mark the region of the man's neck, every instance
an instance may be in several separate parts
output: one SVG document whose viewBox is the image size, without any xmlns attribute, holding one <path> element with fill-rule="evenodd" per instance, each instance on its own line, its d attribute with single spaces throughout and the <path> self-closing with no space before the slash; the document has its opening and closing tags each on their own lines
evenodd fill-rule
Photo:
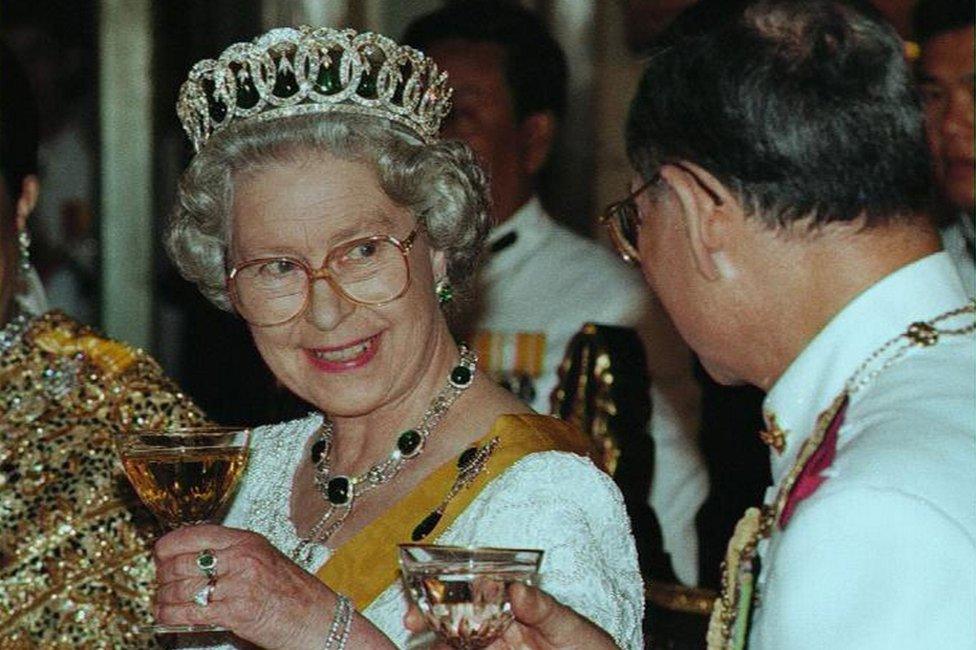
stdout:
<svg viewBox="0 0 976 650">
<path fill-rule="evenodd" d="M 765 316 L 757 322 L 752 339 L 756 349 L 764 349 L 768 353 L 759 358 L 748 380 L 767 391 L 823 328 L 857 296 L 898 269 L 938 251 L 940 247 L 938 235 L 930 226 L 918 220 L 859 231 L 851 225 L 830 226 L 816 236 L 780 241 L 767 264 L 766 289 L 758 307 Z"/>
</svg>

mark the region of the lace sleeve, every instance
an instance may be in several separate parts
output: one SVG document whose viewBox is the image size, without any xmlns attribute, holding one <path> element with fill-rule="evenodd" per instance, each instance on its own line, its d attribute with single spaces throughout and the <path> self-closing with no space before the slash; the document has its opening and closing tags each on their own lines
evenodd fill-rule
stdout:
<svg viewBox="0 0 976 650">
<path fill-rule="evenodd" d="M 544 549 L 541 587 L 563 603 L 589 619 L 611 634 L 621 648 L 642 649 L 643 584 L 638 567 L 634 541 L 621 496 L 613 481 L 587 459 L 564 452 L 544 452 L 528 455 L 490 484 L 442 536 L 437 543 Z"/>
</svg>

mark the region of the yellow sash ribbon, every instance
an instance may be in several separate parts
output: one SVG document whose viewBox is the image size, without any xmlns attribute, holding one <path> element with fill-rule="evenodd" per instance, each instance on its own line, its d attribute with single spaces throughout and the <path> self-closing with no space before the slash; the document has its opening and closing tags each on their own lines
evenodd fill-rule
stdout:
<svg viewBox="0 0 976 650">
<path fill-rule="evenodd" d="M 399 576 L 396 544 L 412 542 L 411 535 L 415 527 L 441 504 L 457 477 L 456 459 L 452 459 L 433 472 L 416 487 L 336 550 L 316 575 L 332 589 L 349 597 L 361 612 Z M 587 438 L 569 424 L 548 416 L 526 414 L 522 415 L 503 415 L 496 420 L 490 432 L 476 443 L 479 448 L 497 437 L 497 446 L 479 476 L 449 503 L 434 531 L 425 541 L 433 541 L 461 514 L 486 485 L 527 454 L 545 451 L 564 451 L 589 456 L 592 448 Z"/>
</svg>

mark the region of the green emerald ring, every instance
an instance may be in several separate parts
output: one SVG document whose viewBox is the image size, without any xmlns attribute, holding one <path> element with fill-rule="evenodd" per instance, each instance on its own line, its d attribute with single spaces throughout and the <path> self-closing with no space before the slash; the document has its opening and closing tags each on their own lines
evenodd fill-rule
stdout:
<svg viewBox="0 0 976 650">
<path fill-rule="evenodd" d="M 197 554 L 196 561 L 197 568 L 209 579 L 215 578 L 216 573 L 217 559 L 212 549 L 206 549 Z"/>
</svg>

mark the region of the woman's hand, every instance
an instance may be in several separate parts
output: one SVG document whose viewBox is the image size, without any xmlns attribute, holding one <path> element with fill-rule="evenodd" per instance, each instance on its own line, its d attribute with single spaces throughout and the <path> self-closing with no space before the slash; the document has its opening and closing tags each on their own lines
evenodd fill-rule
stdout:
<svg viewBox="0 0 976 650">
<path fill-rule="evenodd" d="M 487 650 L 616 650 L 617 646 L 607 633 L 569 608 L 562 605 L 540 590 L 518 583 L 509 586 L 509 597 L 515 619 L 502 636 L 490 645 Z M 405 618 L 405 626 L 414 633 L 425 630 L 423 615 L 412 605 Z"/>
<path fill-rule="evenodd" d="M 225 627 L 241 638 L 266 648 L 283 649 L 320 647 L 326 642 L 337 598 L 326 585 L 284 556 L 263 537 L 248 531 L 213 525 L 201 525 L 178 529 L 160 538 L 154 550 L 158 588 L 156 599 L 156 615 L 158 623 L 195 625 L 210 624 Z M 205 549 L 212 550 L 216 560 L 216 580 L 209 605 L 203 606 L 196 603 L 193 598 L 207 583 L 208 579 L 197 566 L 197 555 Z"/>
</svg>

